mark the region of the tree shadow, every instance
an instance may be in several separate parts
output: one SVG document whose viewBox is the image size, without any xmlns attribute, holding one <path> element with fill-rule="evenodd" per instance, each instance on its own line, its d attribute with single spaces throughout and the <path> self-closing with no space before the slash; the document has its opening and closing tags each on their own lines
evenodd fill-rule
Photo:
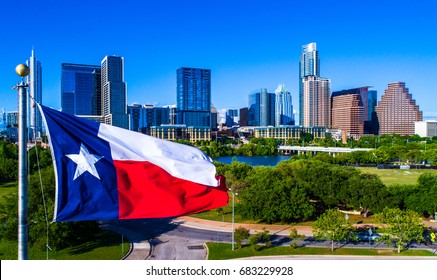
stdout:
<svg viewBox="0 0 437 280">
<path fill-rule="evenodd" d="M 120 245 L 122 238 L 125 242 L 127 240 L 133 243 L 140 242 L 146 240 L 158 240 L 155 238 L 162 234 L 173 230 L 178 227 L 181 223 L 176 223 L 170 218 L 166 218 L 164 219 L 141 219 L 123 220 L 105 221 L 101 222 L 101 228 L 105 230 L 97 234 L 96 233 L 94 240 L 90 242 L 86 242 L 80 245 L 71 248 L 70 253 L 74 255 L 89 252 L 103 246 L 109 246 Z"/>
</svg>

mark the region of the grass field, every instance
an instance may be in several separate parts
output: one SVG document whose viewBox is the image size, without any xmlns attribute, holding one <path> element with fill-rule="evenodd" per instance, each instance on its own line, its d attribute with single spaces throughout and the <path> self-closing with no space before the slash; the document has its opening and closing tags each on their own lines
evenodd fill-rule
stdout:
<svg viewBox="0 0 437 280">
<path fill-rule="evenodd" d="M 130 248 L 130 244 L 128 240 L 124 239 L 123 246 L 121 244 L 121 236 L 111 232 L 106 232 L 96 237 L 96 241 L 85 243 L 81 245 L 57 251 L 48 251 L 48 259 L 69 260 L 119 260 L 127 253 Z M 18 247 L 17 242 L 2 240 L 0 242 L 0 260 L 12 260 L 17 259 L 17 255 Z M 17 193 L 17 181 L 5 182 L 0 183 L 0 204 L 4 202 L 5 197 L 10 194 Z M 47 254 L 45 249 L 29 247 L 29 259 L 38 260 L 43 260 L 47 259 Z"/>
<path fill-rule="evenodd" d="M 104 232 L 97 236 L 95 241 L 57 251 L 48 251 L 48 259 L 51 260 L 120 260 L 130 249 L 130 243 L 125 238 L 122 247 L 120 235 L 110 232 Z M 16 260 L 18 256 L 17 254 L 18 248 L 17 242 L 1 240 L 0 245 L 0 260 Z M 45 249 L 30 247 L 28 256 L 30 260 L 47 260 L 47 252 Z"/>
<path fill-rule="evenodd" d="M 382 181 L 385 185 L 400 184 L 416 184 L 420 174 L 427 172 L 431 172 L 437 174 L 437 170 L 431 169 L 433 170 L 417 169 L 404 170 L 396 169 L 379 169 L 372 167 L 358 167 L 359 170 L 364 173 L 369 173 L 378 175 Z"/>
<path fill-rule="evenodd" d="M 370 249 L 338 248 L 331 252 L 330 248 L 302 247 L 292 248 L 289 246 L 277 246 L 257 251 L 251 246 L 246 246 L 240 249 L 232 250 L 231 244 L 217 243 L 207 243 L 209 255 L 208 256 L 208 260 L 223 260 L 237 258 L 244 258 L 256 256 L 268 256 L 291 255 L 331 255 L 335 256 L 342 255 L 367 256 L 394 256 L 392 257 L 401 256 L 435 256 L 437 261 L 437 256 L 426 250 L 410 250 L 402 251 L 399 255 L 396 250 L 386 249 Z"/>
<path fill-rule="evenodd" d="M 0 203 L 2 203 L 5 196 L 6 196 L 15 192 L 17 192 L 17 181 L 14 181 L 10 182 L 4 182 L 0 183 Z"/>
</svg>

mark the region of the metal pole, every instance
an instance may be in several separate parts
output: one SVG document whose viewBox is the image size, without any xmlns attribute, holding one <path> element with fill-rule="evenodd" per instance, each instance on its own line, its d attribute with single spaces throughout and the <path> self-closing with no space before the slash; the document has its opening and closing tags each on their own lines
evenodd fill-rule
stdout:
<svg viewBox="0 0 437 280">
<path fill-rule="evenodd" d="M 234 205 L 235 195 L 233 191 L 232 192 L 232 251 L 234 251 Z"/>
<path fill-rule="evenodd" d="M 27 149 L 27 85 L 23 80 L 17 87 L 19 98 L 19 124 L 18 122 L 19 130 L 19 159 L 18 202 L 18 260 L 28 260 L 28 241 L 27 200 Z"/>
</svg>

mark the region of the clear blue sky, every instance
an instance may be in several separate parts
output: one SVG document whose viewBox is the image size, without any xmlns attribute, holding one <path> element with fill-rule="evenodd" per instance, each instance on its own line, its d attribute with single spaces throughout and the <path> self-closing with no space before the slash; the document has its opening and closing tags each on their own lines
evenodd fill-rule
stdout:
<svg viewBox="0 0 437 280">
<path fill-rule="evenodd" d="M 108 0 L 40 1 L 2 1 L 0 12 L 0 107 L 9 111 L 17 109 L 16 93 L 10 88 L 19 80 L 14 71 L 16 64 L 26 62 L 33 48 L 43 67 L 43 104 L 60 109 L 60 91 L 61 63 L 99 64 L 105 55 L 119 55 L 125 57 L 125 80 L 128 85 L 128 103 L 167 105 L 176 103 L 176 69 L 183 66 L 212 69 L 212 100 L 217 109 L 247 107 L 249 93 L 256 88 L 266 88 L 272 93 L 282 82 L 292 94 L 295 111 L 298 107 L 298 67 L 301 45 L 316 41 L 321 60 L 321 76 L 330 79 L 332 91 L 368 85 L 375 86 L 379 100 L 389 82 L 404 81 L 426 117 L 437 116 L 437 15 L 437 1 L 385 1 L 381 0 L 353 1 L 275 1 L 200 0 L 146 1 L 131 0 L 115 1 Z"/>
</svg>

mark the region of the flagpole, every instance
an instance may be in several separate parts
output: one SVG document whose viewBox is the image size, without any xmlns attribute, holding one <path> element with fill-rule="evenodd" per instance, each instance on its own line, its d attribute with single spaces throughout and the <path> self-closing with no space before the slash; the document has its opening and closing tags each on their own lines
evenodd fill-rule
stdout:
<svg viewBox="0 0 437 280">
<path fill-rule="evenodd" d="M 28 84 L 24 82 L 24 78 L 28 75 L 30 71 L 27 65 L 23 64 L 18 64 L 15 70 L 18 75 L 22 77 L 22 81 L 16 87 L 18 92 L 19 106 L 19 121 L 18 125 L 19 133 L 18 138 L 19 150 L 18 195 L 18 260 L 28 260 L 28 228 L 27 213 L 28 215 L 27 206 L 27 152 L 27 90 Z"/>
</svg>

